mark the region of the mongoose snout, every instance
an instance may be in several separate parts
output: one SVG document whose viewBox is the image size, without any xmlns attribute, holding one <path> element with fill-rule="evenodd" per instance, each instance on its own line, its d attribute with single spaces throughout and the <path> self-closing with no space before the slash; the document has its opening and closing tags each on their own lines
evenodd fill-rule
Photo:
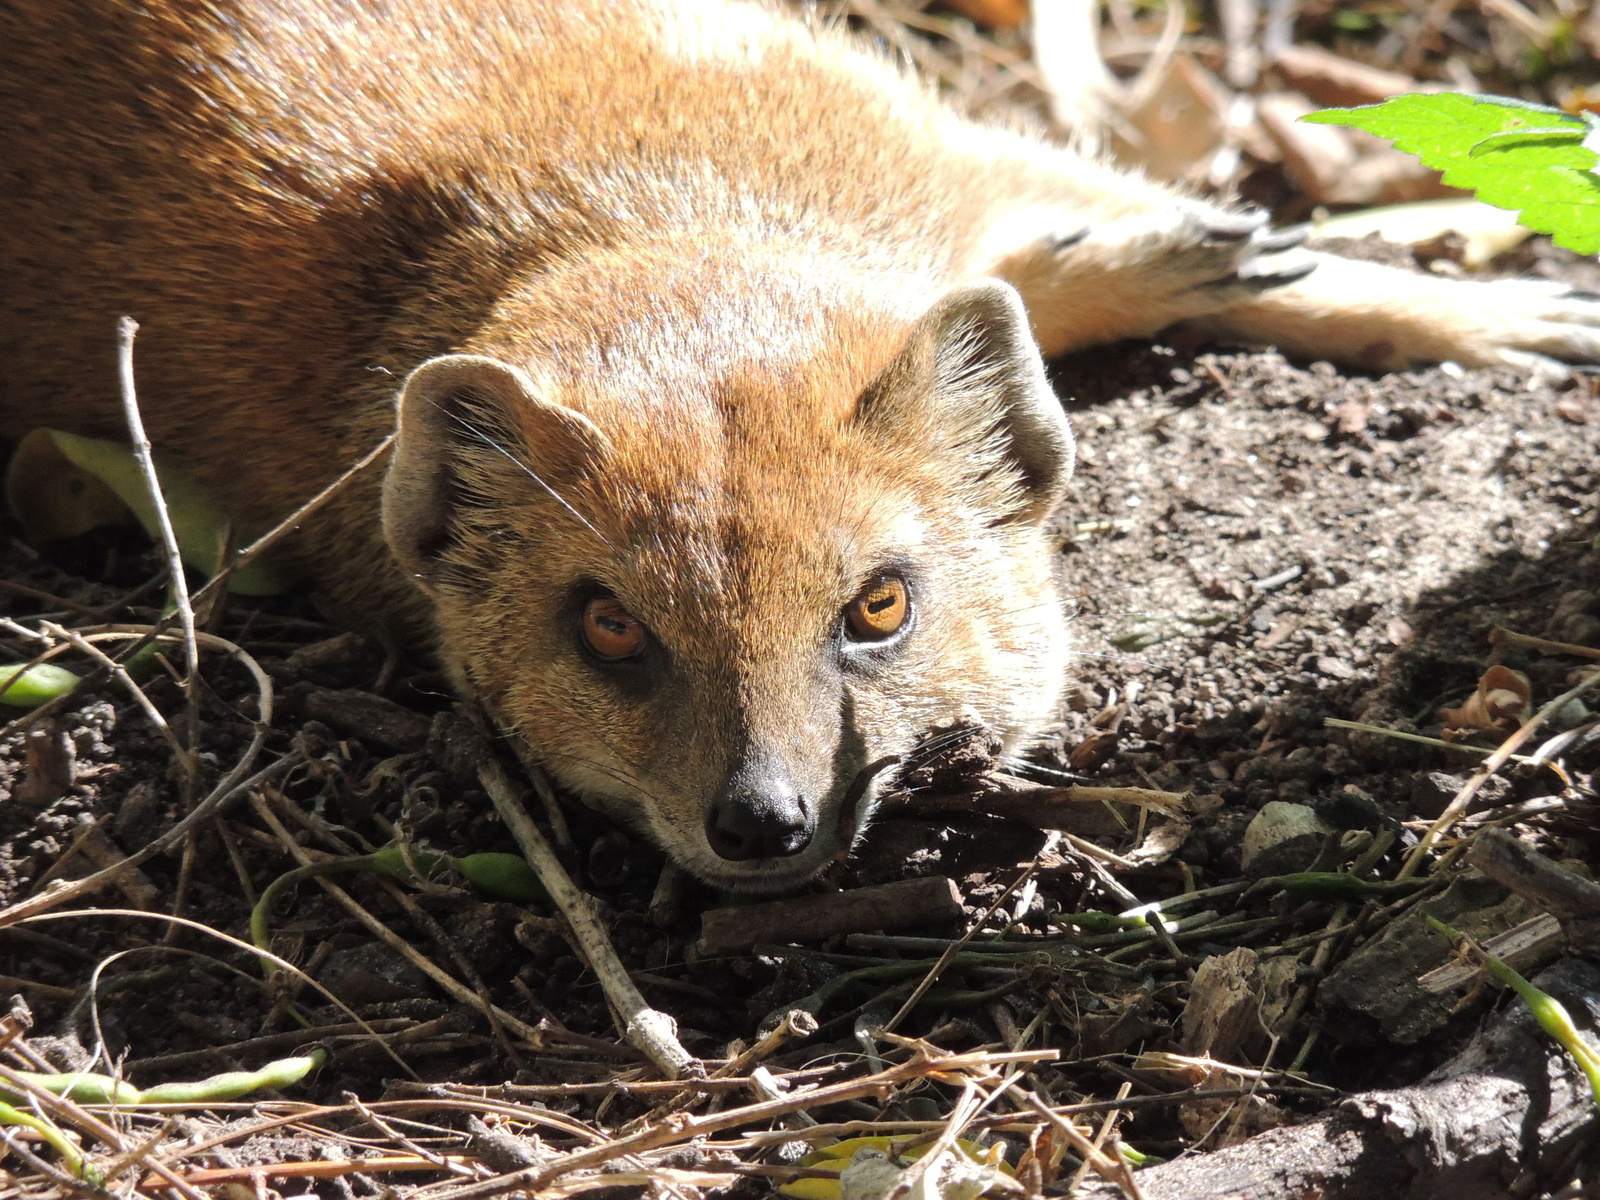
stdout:
<svg viewBox="0 0 1600 1200">
<path fill-rule="evenodd" d="M 769 757 L 757 757 L 741 763 L 715 798 L 705 826 L 707 841 L 719 857 L 736 863 L 769 858 L 790 858 L 806 849 L 816 832 L 815 803 L 805 801 L 782 764 Z"/>
</svg>

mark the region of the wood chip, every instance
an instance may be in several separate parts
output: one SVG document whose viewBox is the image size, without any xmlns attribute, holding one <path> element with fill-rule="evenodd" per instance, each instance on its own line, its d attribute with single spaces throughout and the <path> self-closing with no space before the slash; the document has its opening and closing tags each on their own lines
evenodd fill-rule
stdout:
<svg viewBox="0 0 1600 1200">
<path fill-rule="evenodd" d="M 304 710 L 307 715 L 328 724 L 341 733 L 361 737 L 383 750 L 398 753 L 421 749 L 427 742 L 431 724 L 429 718 L 373 693 L 353 689 L 341 690 L 318 689 L 305 694 Z"/>
<path fill-rule="evenodd" d="M 761 943 L 811 943 L 848 933 L 958 927 L 965 917 L 960 893 L 953 881 L 943 877 L 926 877 L 823 895 L 806 896 L 708 911 L 702 915 L 702 934 L 693 951 L 700 958 L 743 953 Z"/>
</svg>

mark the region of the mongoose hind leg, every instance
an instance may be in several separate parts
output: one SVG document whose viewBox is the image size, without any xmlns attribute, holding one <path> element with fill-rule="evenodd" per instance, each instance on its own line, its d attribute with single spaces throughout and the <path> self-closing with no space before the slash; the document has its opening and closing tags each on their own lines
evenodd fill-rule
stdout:
<svg viewBox="0 0 1600 1200">
<path fill-rule="evenodd" d="M 1462 281 L 1323 254 L 1311 254 L 1315 269 L 1298 279 L 1197 320 L 1203 330 L 1234 340 L 1274 345 L 1302 357 L 1323 358 L 1385 371 L 1447 360 L 1474 367 L 1514 366 L 1556 378 L 1567 374 L 1565 363 L 1600 363 L 1600 297 L 1545 280 Z"/>
<path fill-rule="evenodd" d="M 1275 346 L 1294 356 L 1386 370 L 1448 360 L 1471 366 L 1513 365 L 1556 377 L 1566 372 L 1562 364 L 1600 362 L 1600 298 L 1539 280 L 1462 281 L 1303 250 L 1304 228 L 1270 230 L 1265 213 L 1235 212 L 1066 152 L 1035 147 L 1019 155 L 1003 154 L 974 174 L 982 191 L 980 228 L 966 265 L 970 274 L 1003 278 L 1020 292 L 1041 350 L 1048 356 L 1124 337 L 1149 336 L 1183 321 L 1224 339 Z"/>
</svg>

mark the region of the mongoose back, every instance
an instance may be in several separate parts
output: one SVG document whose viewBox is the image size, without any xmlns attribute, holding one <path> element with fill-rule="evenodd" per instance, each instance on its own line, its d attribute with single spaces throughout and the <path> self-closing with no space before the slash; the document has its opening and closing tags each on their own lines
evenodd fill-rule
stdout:
<svg viewBox="0 0 1600 1200">
<path fill-rule="evenodd" d="M 198 476 L 250 535 L 290 512 L 398 425 L 396 451 L 295 536 L 292 553 L 343 613 L 428 636 L 455 678 L 564 785 L 651 834 L 681 866 L 727 889 L 774 890 L 802 883 L 845 849 L 893 764 L 939 721 L 979 720 L 1017 747 L 1051 720 L 1067 656 L 1047 523 L 1070 477 L 1073 442 L 1040 356 L 1183 322 L 1309 354 L 1390 366 L 1433 359 L 1534 364 L 1597 357 L 1600 307 L 1545 284 L 1458 284 L 1294 251 L 1295 237 L 1011 131 L 968 123 L 878 57 L 752 4 L 694 0 L 9 0 L 0 11 L 0 427 L 13 435 L 41 425 L 119 437 L 112 329 L 123 312 L 139 319 L 138 371 L 145 418 L 158 452 Z"/>
</svg>

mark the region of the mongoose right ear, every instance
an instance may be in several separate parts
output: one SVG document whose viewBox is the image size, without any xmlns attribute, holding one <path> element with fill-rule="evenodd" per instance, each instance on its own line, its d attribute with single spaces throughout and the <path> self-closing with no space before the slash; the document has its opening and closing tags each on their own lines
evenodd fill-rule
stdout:
<svg viewBox="0 0 1600 1200">
<path fill-rule="evenodd" d="M 862 398 L 857 423 L 898 445 L 912 438 L 927 452 L 939 454 L 981 487 L 1000 488 L 991 503 L 1008 518 L 1042 523 L 1059 504 L 1074 464 L 1074 439 L 1062 406 L 1050 386 L 1019 295 L 999 279 L 978 279 L 950 290 L 916 323 L 897 359 L 879 375 Z"/>
<path fill-rule="evenodd" d="M 493 358 L 456 353 L 434 358 L 417 367 L 407 378 L 398 397 L 396 446 L 383 487 L 382 524 L 391 550 L 404 569 L 426 591 L 438 585 L 447 553 L 457 543 L 464 519 L 476 512 L 492 511 L 525 484 L 542 490 L 566 505 L 563 495 L 606 448 L 606 437 L 584 415 L 548 400 L 526 372 Z"/>
</svg>

